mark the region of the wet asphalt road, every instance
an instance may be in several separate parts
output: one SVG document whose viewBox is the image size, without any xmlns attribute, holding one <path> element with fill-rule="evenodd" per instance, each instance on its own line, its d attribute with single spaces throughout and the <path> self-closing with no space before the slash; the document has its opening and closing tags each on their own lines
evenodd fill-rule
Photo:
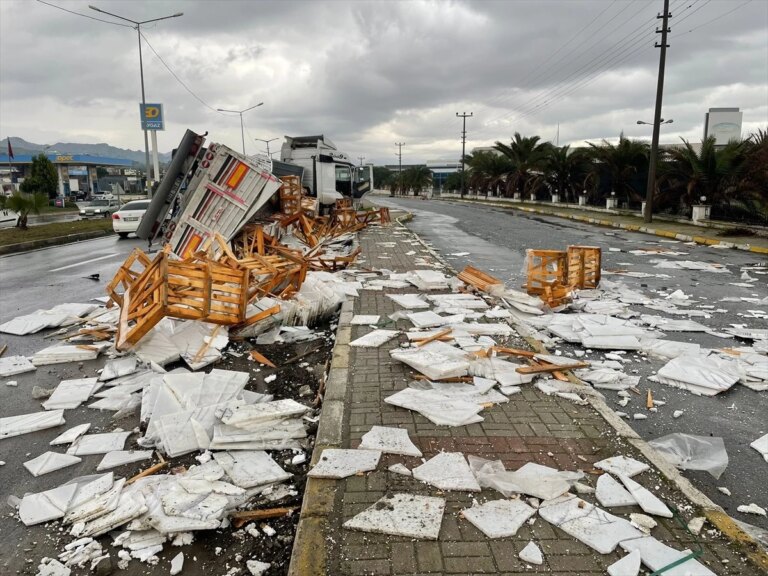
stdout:
<svg viewBox="0 0 768 576">
<path fill-rule="evenodd" d="M 505 281 L 508 286 L 519 289 L 525 280 L 524 262 L 526 249 L 564 249 L 570 244 L 600 246 L 603 251 L 603 270 L 626 269 L 654 274 L 667 273 L 669 278 L 635 278 L 614 275 L 605 277 L 652 296 L 680 289 L 695 300 L 728 312 L 712 314 L 710 318 L 691 318 L 715 330 L 733 324 L 744 324 L 751 328 L 765 328 L 765 320 L 739 316 L 762 306 L 743 302 L 719 302 L 725 296 L 766 297 L 768 276 L 762 275 L 754 287 L 747 288 L 730 285 L 741 282 L 741 266 L 765 261 L 765 257 L 753 253 L 666 242 L 655 236 L 592 226 L 552 217 L 535 216 L 492 207 L 459 205 L 443 201 L 380 197 L 372 197 L 373 201 L 382 205 L 406 209 L 416 216 L 408 225 L 459 271 L 469 263 Z M 639 386 L 644 395 L 633 396 L 627 408 L 619 408 L 617 392 L 603 391 L 609 404 L 622 412 L 648 414 L 648 420 L 629 420 L 630 424 L 646 441 L 676 432 L 707 436 L 722 436 L 729 456 L 729 465 L 718 481 L 703 471 L 686 471 L 682 473 L 714 501 L 740 520 L 768 529 L 768 518 L 736 512 L 737 506 L 753 502 L 768 509 L 768 464 L 749 444 L 768 432 L 768 392 L 754 392 L 739 384 L 714 397 L 700 397 L 688 392 L 645 380 L 665 363 L 661 360 L 628 353 L 633 362 L 625 366 L 643 376 Z M 729 274 L 658 269 L 649 261 L 656 258 L 703 261 L 726 264 Z M 715 348 L 750 344 L 732 339 L 724 339 L 702 333 L 668 332 L 666 339 L 699 343 L 702 347 Z M 679 256 L 633 255 L 626 251 L 650 247 L 663 247 L 688 254 Z M 645 410 L 645 390 L 650 387 L 655 399 L 667 401 L 655 414 Z M 638 312 L 665 316 L 663 312 L 632 306 Z M 727 487 L 733 495 L 728 497 L 717 490 L 719 486 Z M 683 409 L 683 416 L 673 420 L 672 412 Z M 601 360 L 602 354 L 592 353 L 586 359 Z M 562 345 L 558 347 L 567 355 L 573 347 Z M 611 252 L 608 248 L 620 248 L 622 252 Z"/>
</svg>

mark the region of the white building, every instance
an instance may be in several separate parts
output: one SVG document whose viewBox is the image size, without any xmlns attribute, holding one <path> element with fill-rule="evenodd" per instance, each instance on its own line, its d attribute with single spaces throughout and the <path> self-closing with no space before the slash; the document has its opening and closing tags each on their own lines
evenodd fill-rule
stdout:
<svg viewBox="0 0 768 576">
<path fill-rule="evenodd" d="M 703 140 L 713 135 L 715 138 L 715 144 L 719 146 L 724 146 L 731 140 L 741 140 L 742 123 L 743 113 L 737 108 L 710 108 L 705 116 Z"/>
</svg>

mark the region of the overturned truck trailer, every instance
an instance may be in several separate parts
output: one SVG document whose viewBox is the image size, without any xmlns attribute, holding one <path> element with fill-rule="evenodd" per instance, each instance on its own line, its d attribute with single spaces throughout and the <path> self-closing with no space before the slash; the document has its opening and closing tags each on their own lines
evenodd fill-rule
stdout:
<svg viewBox="0 0 768 576">
<path fill-rule="evenodd" d="M 208 242 L 218 233 L 228 241 L 251 219 L 264 208 L 280 187 L 281 181 L 256 160 L 246 157 L 223 145 L 212 143 L 204 147 L 205 136 L 187 130 L 163 178 L 137 231 L 137 236 L 152 242 L 159 240 L 164 244 L 169 244 L 172 252 L 183 258 L 189 256 Z"/>
</svg>

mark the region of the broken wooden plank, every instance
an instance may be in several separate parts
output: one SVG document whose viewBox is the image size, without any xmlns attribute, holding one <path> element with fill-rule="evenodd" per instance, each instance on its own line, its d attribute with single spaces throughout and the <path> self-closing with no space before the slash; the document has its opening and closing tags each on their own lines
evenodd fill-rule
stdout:
<svg viewBox="0 0 768 576">
<path fill-rule="evenodd" d="M 297 507 L 278 507 L 276 508 L 241 511 L 236 511 L 230 514 L 233 527 L 238 528 L 242 527 L 246 523 L 252 521 L 283 517 L 291 514 L 297 510 Z"/>
<path fill-rule="evenodd" d="M 262 354 L 255 350 L 251 350 L 250 353 L 251 358 L 260 363 L 268 366 L 274 368 L 278 367 L 268 359 Z"/>
<path fill-rule="evenodd" d="M 519 367 L 515 371 L 521 374 L 527 374 L 550 373 L 558 371 L 564 371 L 589 367 L 589 363 L 583 362 L 576 362 L 569 364 L 547 364 L 545 363 L 536 365 Z"/>
<path fill-rule="evenodd" d="M 426 338 L 418 340 L 415 340 L 417 348 L 423 346 L 429 343 L 447 336 L 452 333 L 452 328 L 447 328 L 440 331 Z"/>
</svg>

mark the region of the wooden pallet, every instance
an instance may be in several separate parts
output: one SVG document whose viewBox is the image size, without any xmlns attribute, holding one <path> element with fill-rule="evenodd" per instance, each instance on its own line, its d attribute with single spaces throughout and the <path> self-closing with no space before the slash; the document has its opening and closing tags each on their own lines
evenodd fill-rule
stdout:
<svg viewBox="0 0 768 576">
<path fill-rule="evenodd" d="M 472 266 L 467 266 L 459 273 L 458 278 L 467 284 L 472 286 L 480 291 L 487 292 L 495 286 L 502 286 L 502 281 Z"/>
<path fill-rule="evenodd" d="M 566 251 L 528 249 L 527 254 L 527 280 L 525 288 L 529 294 L 540 295 L 544 293 L 546 288 L 550 288 L 567 285 L 567 255 Z"/>
</svg>

